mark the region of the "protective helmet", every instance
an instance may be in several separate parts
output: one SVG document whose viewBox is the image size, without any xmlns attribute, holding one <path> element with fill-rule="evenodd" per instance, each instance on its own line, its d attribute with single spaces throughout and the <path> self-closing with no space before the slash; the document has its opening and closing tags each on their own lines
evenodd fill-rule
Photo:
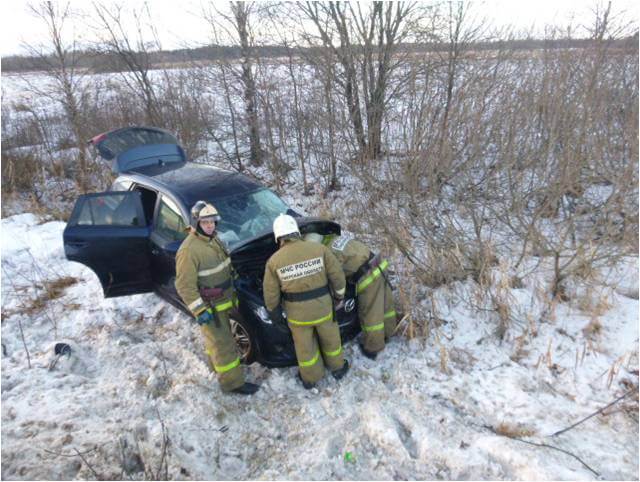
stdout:
<svg viewBox="0 0 640 482">
<path fill-rule="evenodd" d="M 311 232 L 304 235 L 304 240 L 318 243 L 322 244 L 324 240 L 324 236 L 318 233 L 312 232 Z"/>
<path fill-rule="evenodd" d="M 276 244 L 280 238 L 300 236 L 299 229 L 296 220 L 292 216 L 284 214 L 280 214 L 273 222 L 273 228 Z"/>
<path fill-rule="evenodd" d="M 191 221 L 193 226 L 196 227 L 199 221 L 206 219 L 210 219 L 214 221 L 220 221 L 221 218 L 216 208 L 211 204 L 201 200 L 195 203 L 191 210 Z"/>
</svg>

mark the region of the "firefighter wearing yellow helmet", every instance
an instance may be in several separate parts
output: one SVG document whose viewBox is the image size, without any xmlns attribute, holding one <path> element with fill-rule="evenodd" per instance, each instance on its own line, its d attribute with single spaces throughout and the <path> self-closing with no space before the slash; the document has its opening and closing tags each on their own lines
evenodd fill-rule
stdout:
<svg viewBox="0 0 640 482">
<path fill-rule="evenodd" d="M 346 284 L 344 274 L 337 259 L 325 246 L 305 241 L 301 238 L 298 226 L 294 218 L 288 215 L 280 214 L 273 223 L 274 236 L 279 248 L 266 263 L 263 285 L 264 300 L 273 322 L 285 321 L 282 318 L 281 305 L 286 312 L 288 325 L 293 336 L 300 377 L 305 388 L 312 388 L 324 375 L 325 364 L 336 379 L 342 378 L 349 369 L 348 361 L 344 359 L 338 323 L 334 316 L 332 296 L 338 301 L 344 297 Z"/>
<path fill-rule="evenodd" d="M 388 261 L 381 259 L 379 255 L 375 255 L 366 245 L 350 236 L 346 235 L 339 236 L 331 235 L 323 236 L 317 233 L 307 233 L 305 240 L 323 244 L 327 246 L 340 262 L 347 278 L 356 284 L 358 311 L 363 333 L 360 347 L 364 355 L 374 360 L 378 353 L 385 348 L 385 340 L 392 336 L 396 327 L 396 314 L 393 303 L 393 297 L 391 287 L 385 272 L 388 266 Z"/>
<path fill-rule="evenodd" d="M 225 248 L 216 235 L 216 227 L 221 218 L 214 206 L 204 201 L 198 201 L 191 210 L 191 226 L 189 235 L 182 243 L 176 255 L 176 279 L 175 284 L 177 291 L 196 319 L 202 333 L 207 354 L 223 391 L 250 395 L 258 390 L 258 385 L 246 382 L 231 330 L 228 311 L 234 306 L 236 298 L 233 287 L 231 260 Z"/>
</svg>

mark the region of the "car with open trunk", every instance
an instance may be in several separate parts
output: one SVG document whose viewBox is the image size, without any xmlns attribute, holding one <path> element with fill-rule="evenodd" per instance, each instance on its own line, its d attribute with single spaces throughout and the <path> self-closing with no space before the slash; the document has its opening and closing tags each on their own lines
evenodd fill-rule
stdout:
<svg viewBox="0 0 640 482">
<path fill-rule="evenodd" d="M 272 230 L 272 222 L 282 212 L 296 217 L 302 234 L 313 231 L 323 234 L 341 233 L 339 224 L 317 218 L 302 216 L 290 208 L 272 191 L 243 174 L 187 161 L 185 152 L 171 133 L 154 127 L 127 127 L 96 136 L 90 142 L 101 157 L 112 162 L 112 169 L 118 174 L 109 191 L 79 196 L 63 234 L 66 259 L 84 264 L 96 274 L 102 286 L 105 298 L 153 292 L 183 311 L 190 313 L 175 289 L 175 258 L 177 250 L 188 233 L 190 208 L 200 199 L 215 205 L 222 218 L 217 227 L 219 237 L 228 248 L 233 266 L 238 276 L 234 281 L 239 303 L 231 312 L 232 330 L 244 362 L 257 361 L 267 366 L 285 366 L 297 364 L 292 337 L 287 326 L 273 323 L 265 308 L 262 293 L 262 281 L 266 262 L 277 249 Z M 348 284 L 344 305 L 337 310 L 336 314 L 343 340 L 351 339 L 360 331 L 354 285 Z"/>
</svg>

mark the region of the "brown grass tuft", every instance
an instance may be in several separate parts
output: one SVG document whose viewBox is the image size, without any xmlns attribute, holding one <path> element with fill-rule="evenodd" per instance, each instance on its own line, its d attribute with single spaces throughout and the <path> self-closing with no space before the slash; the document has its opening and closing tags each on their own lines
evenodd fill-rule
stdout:
<svg viewBox="0 0 640 482">
<path fill-rule="evenodd" d="M 514 423 L 502 421 L 501 423 L 497 425 L 494 429 L 495 433 L 507 437 L 512 438 L 516 438 L 527 437 L 535 435 L 536 431 L 530 427 L 527 427 L 526 425 L 518 423 Z"/>
<path fill-rule="evenodd" d="M 66 289 L 67 288 L 76 284 L 80 281 L 79 279 L 71 276 L 64 276 L 64 277 L 45 283 L 45 289 L 49 296 L 49 299 L 56 299 L 61 297 Z"/>
<path fill-rule="evenodd" d="M 594 316 L 591 320 L 582 330 L 583 333 L 586 338 L 592 338 L 602 333 L 603 327 L 602 323 L 600 322 L 598 318 Z"/>
<path fill-rule="evenodd" d="M 52 281 L 45 281 L 42 285 L 38 285 L 38 287 L 42 292 L 26 306 L 24 308 L 23 312 L 27 314 L 32 314 L 41 310 L 46 306 L 48 302 L 59 298 L 63 296 L 67 288 L 76 284 L 80 281 L 79 279 L 71 276 L 65 276 Z"/>
<path fill-rule="evenodd" d="M 590 314 L 595 317 L 604 315 L 608 311 L 611 309 L 610 297 L 604 292 L 600 292 L 589 287 L 584 293 L 574 300 L 575 306 L 583 312 Z"/>
</svg>

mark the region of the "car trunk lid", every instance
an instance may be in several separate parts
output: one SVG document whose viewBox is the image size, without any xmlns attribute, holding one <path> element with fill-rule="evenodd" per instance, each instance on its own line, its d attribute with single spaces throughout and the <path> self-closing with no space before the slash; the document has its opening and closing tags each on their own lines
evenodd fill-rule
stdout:
<svg viewBox="0 0 640 482">
<path fill-rule="evenodd" d="M 121 173 L 129 171 L 134 171 L 151 166 L 158 166 L 167 170 L 172 170 L 183 166 L 186 162 L 186 155 L 183 149 L 178 143 L 176 138 L 170 132 L 153 127 L 127 127 L 98 135 L 92 138 L 88 143 L 94 147 L 100 157 L 112 162 L 112 170 L 117 173 Z"/>
</svg>

